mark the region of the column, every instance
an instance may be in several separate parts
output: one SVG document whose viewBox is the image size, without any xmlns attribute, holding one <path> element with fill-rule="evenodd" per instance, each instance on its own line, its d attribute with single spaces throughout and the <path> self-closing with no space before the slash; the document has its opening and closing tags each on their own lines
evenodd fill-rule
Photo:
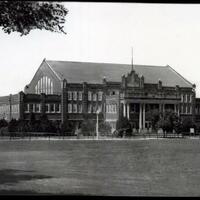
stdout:
<svg viewBox="0 0 200 200">
<path fill-rule="evenodd" d="M 126 117 L 126 107 L 124 102 L 123 105 L 123 117 Z"/>
<path fill-rule="evenodd" d="M 130 111 L 130 107 L 128 106 L 130 106 L 128 102 L 127 107 L 127 117 L 129 121 L 130 116 L 129 115 Z"/>
<path fill-rule="evenodd" d="M 145 102 L 143 105 L 143 127 L 141 128 L 145 129 Z"/>
<path fill-rule="evenodd" d="M 177 104 L 177 112 L 178 118 L 180 115 L 180 106 L 181 105 Z"/>
<path fill-rule="evenodd" d="M 139 117 L 139 133 L 141 131 L 142 127 L 142 104 L 140 102 L 140 106 Z"/>
</svg>

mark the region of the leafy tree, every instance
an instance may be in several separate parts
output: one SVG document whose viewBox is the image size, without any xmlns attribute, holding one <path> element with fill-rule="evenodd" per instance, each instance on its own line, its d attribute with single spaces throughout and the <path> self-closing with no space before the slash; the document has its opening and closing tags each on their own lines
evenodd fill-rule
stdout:
<svg viewBox="0 0 200 200">
<path fill-rule="evenodd" d="M 187 118 L 183 118 L 182 122 L 183 126 L 183 131 L 186 132 L 190 132 L 190 128 L 195 128 L 195 124 L 191 118 L 189 117 L 185 117 Z"/>
<path fill-rule="evenodd" d="M 99 129 L 100 133 L 107 135 L 109 135 L 111 132 L 111 127 L 109 123 L 107 122 L 102 121 L 102 122 L 99 123 Z"/>
<path fill-rule="evenodd" d="M 0 1 L 0 25 L 5 33 L 17 32 L 21 33 L 21 36 L 29 34 L 30 30 L 38 29 L 42 30 L 43 29 L 54 32 L 65 33 L 62 24 L 66 23 L 65 22 L 65 16 L 67 15 L 68 11 L 62 4 L 53 2 L 29 1 Z"/>
<path fill-rule="evenodd" d="M 0 122 L 0 128 L 8 126 L 8 122 L 4 119 L 1 119 Z"/>
<path fill-rule="evenodd" d="M 17 130 L 18 121 L 15 119 L 11 119 L 11 120 L 8 125 L 8 131 L 11 132 L 16 132 Z"/>
<path fill-rule="evenodd" d="M 83 135 L 87 135 L 89 136 L 92 135 L 90 136 L 94 135 L 94 134 L 96 130 L 96 125 L 95 121 L 88 119 L 84 121 L 83 122 L 81 125 L 81 133 L 82 131 Z"/>
<path fill-rule="evenodd" d="M 122 117 L 121 119 L 117 120 L 116 125 L 116 129 L 128 128 L 132 128 L 131 127 L 129 120 L 128 121 L 127 117 Z"/>
<path fill-rule="evenodd" d="M 146 118 L 150 121 L 152 125 L 152 129 L 156 130 L 155 129 L 157 128 L 157 124 L 160 119 L 160 113 L 158 109 L 153 109 L 155 110 L 148 111 L 146 114 Z"/>
</svg>

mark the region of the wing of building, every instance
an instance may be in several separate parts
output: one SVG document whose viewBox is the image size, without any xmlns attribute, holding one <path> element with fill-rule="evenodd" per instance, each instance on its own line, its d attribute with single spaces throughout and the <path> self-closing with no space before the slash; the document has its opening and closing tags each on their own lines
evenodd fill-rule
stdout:
<svg viewBox="0 0 200 200">
<path fill-rule="evenodd" d="M 141 130 L 151 127 L 148 113 L 155 109 L 163 112 L 168 109 L 172 110 L 182 117 L 189 116 L 194 117 L 195 107 L 195 86 L 183 77 L 168 65 L 164 66 L 135 65 L 104 63 L 77 62 L 67 61 L 56 61 L 44 59 L 30 82 L 20 94 L 19 102 L 20 118 L 28 120 L 31 112 L 34 112 L 37 119 L 42 114 L 46 114 L 50 120 L 58 120 L 63 122 L 67 120 L 75 124 L 79 124 L 85 119 L 95 120 L 97 110 L 101 111 L 100 119 L 109 122 L 114 129 L 117 121 L 122 117 L 126 117 L 130 120 L 132 127 Z"/>
</svg>

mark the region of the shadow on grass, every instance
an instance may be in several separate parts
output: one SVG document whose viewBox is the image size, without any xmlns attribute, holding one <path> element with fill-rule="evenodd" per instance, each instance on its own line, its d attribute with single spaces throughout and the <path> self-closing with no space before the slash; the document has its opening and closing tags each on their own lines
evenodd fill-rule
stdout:
<svg viewBox="0 0 200 200">
<path fill-rule="evenodd" d="M 14 169 L 1 169 L 0 172 L 0 185 L 3 184 L 13 183 L 17 183 L 21 181 L 31 180 L 38 179 L 52 178 L 52 176 L 38 175 L 31 174 L 31 172 L 35 172 L 33 171 L 18 170 Z"/>
</svg>

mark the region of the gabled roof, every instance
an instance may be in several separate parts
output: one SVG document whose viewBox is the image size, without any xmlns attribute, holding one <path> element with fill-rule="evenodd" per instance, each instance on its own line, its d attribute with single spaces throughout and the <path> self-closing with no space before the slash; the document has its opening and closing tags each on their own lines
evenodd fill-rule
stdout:
<svg viewBox="0 0 200 200">
<path fill-rule="evenodd" d="M 123 74 L 127 75 L 131 69 L 131 65 L 125 64 L 100 63 L 84 62 L 61 61 L 45 60 L 51 67 L 60 78 L 61 79 L 65 78 L 68 82 L 73 83 L 87 82 L 90 83 L 102 83 L 103 76 L 104 78 L 105 76 L 107 81 L 121 82 L 121 78 Z M 144 75 L 144 83 L 157 84 L 159 79 L 162 81 L 162 86 L 171 86 L 173 87 L 177 85 L 181 87 L 192 87 L 192 83 L 189 82 L 173 69 L 169 66 L 161 66 L 139 65 L 134 65 L 134 70 L 140 75 Z"/>
</svg>

